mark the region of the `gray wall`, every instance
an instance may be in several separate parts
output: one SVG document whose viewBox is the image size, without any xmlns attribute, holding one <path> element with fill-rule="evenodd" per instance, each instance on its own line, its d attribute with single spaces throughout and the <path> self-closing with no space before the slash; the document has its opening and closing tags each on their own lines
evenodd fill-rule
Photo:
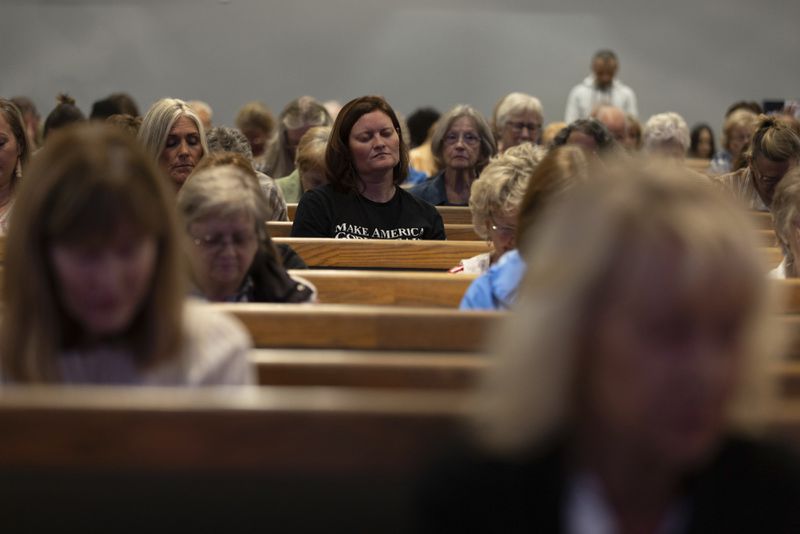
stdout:
<svg viewBox="0 0 800 534">
<path fill-rule="evenodd" d="M 362 94 L 381 93 L 403 114 L 425 104 L 444 110 L 458 103 L 471 103 L 488 114 L 499 96 L 514 89 L 531 93 L 542 99 L 547 120 L 561 120 L 568 89 L 587 74 L 591 52 L 600 47 L 615 48 L 621 59 L 620 78 L 637 90 L 642 118 L 666 110 L 681 112 L 690 124 L 704 120 L 719 128 L 725 108 L 734 100 L 800 96 L 800 71 L 797 59 L 800 2 L 724 0 L 670 0 L 669 6 L 624 0 L 606 2 L 494 0 L 283 0 L 0 0 L 0 33 L 2 40 L 0 96 L 24 94 L 33 98 L 44 117 L 54 105 L 54 94 L 67 90 L 87 113 L 93 101 L 117 90 L 130 91 L 143 110 L 161 96 L 208 100 L 215 109 L 215 122 L 231 124 L 239 106 L 250 99 L 262 99 L 277 113 L 287 101 L 302 94 L 343 101 Z"/>
</svg>

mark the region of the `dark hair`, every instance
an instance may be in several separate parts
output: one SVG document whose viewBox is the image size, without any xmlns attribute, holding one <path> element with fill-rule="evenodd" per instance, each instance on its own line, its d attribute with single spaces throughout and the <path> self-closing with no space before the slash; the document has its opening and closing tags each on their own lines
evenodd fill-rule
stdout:
<svg viewBox="0 0 800 534">
<path fill-rule="evenodd" d="M 595 141 L 598 147 L 598 152 L 602 154 L 609 153 L 617 149 L 617 144 L 606 127 L 602 123 L 595 119 L 579 119 L 574 121 L 559 132 L 553 140 L 551 148 L 566 145 L 570 134 L 576 131 L 592 137 Z"/>
<path fill-rule="evenodd" d="M 114 93 L 103 99 L 94 102 L 92 108 L 90 115 L 90 119 L 104 119 L 112 115 L 129 115 L 136 117 L 140 115 L 138 107 L 132 97 L 126 93 Z"/>
<path fill-rule="evenodd" d="M 43 137 L 46 138 L 52 131 L 76 122 L 82 122 L 86 120 L 85 116 L 81 110 L 75 104 L 75 100 L 66 94 L 58 94 L 56 107 L 50 112 L 46 119 L 44 124 Z"/>
<path fill-rule="evenodd" d="M 408 149 L 402 139 L 400 132 L 400 123 L 396 114 L 383 97 L 377 96 L 362 96 L 347 103 L 340 111 L 333 126 L 330 138 L 325 155 L 328 181 L 338 190 L 347 192 L 359 190 L 362 182 L 354 167 L 349 145 L 349 136 L 354 125 L 363 115 L 376 111 L 381 111 L 390 118 L 397 132 L 399 140 L 399 150 L 400 160 L 393 170 L 393 182 L 397 187 L 404 181 L 408 173 L 409 160 Z"/>
<path fill-rule="evenodd" d="M 428 136 L 432 126 L 439 118 L 441 114 L 435 109 L 431 107 L 426 107 L 415 110 L 408 118 L 407 123 L 411 138 L 411 143 L 409 148 L 414 148 L 423 144 Z"/>
<path fill-rule="evenodd" d="M 737 101 L 730 105 L 725 114 L 725 118 L 727 118 L 735 111 L 742 109 L 748 110 L 758 115 L 763 114 L 763 109 L 759 103 L 755 101 L 743 101 Z"/>
<path fill-rule="evenodd" d="M 599 49 L 593 56 L 592 60 L 601 60 L 606 61 L 610 60 L 618 62 L 618 60 L 615 52 L 609 49 Z"/>
<path fill-rule="evenodd" d="M 137 116 L 137 117 L 127 114 L 115 114 L 106 118 L 105 122 L 119 128 L 133 137 L 136 138 L 143 119 Z"/>
<path fill-rule="evenodd" d="M 705 123 L 699 123 L 693 127 L 690 133 L 690 140 L 689 157 L 698 158 L 703 158 L 707 159 L 716 153 L 716 148 L 714 135 L 713 131 L 709 125 Z M 711 156 L 708 157 L 699 155 L 697 153 L 700 135 L 703 131 L 708 131 L 710 138 L 711 148 L 710 146 Z"/>
<path fill-rule="evenodd" d="M 20 162 L 23 166 L 27 164 L 29 156 L 29 150 L 28 141 L 25 129 L 25 123 L 19 108 L 11 101 L 6 99 L 0 98 L 0 114 L 8 124 L 14 136 L 17 146 Z M 16 172 L 11 177 L 12 182 L 11 184 L 12 190 L 16 185 Z"/>
</svg>

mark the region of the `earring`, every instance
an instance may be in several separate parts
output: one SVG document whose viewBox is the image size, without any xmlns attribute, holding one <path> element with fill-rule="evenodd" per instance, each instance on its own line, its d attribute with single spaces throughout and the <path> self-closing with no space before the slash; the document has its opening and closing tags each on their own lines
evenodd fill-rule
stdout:
<svg viewBox="0 0 800 534">
<path fill-rule="evenodd" d="M 21 179 L 22 177 L 21 164 L 18 159 L 18 161 L 15 170 L 15 175 L 17 179 Z"/>
</svg>

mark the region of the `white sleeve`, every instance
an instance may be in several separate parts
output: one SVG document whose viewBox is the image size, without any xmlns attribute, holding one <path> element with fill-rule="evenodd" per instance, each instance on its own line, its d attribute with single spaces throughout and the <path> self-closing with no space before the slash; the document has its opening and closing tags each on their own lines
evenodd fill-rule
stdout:
<svg viewBox="0 0 800 534">
<path fill-rule="evenodd" d="M 570 92 L 568 97 L 567 102 L 564 121 L 569 124 L 578 119 L 580 116 L 578 89 L 578 87 L 574 87 Z"/>
<path fill-rule="evenodd" d="M 627 105 L 625 111 L 630 114 L 637 118 L 638 118 L 637 99 L 634 91 L 630 88 L 628 88 L 629 95 Z"/>
</svg>

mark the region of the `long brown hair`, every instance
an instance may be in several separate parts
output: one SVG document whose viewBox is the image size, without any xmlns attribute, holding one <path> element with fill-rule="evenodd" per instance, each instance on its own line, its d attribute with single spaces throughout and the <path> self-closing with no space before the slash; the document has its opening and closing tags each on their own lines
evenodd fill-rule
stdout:
<svg viewBox="0 0 800 534">
<path fill-rule="evenodd" d="M 157 241 L 157 258 L 150 289 L 137 314 L 121 338 L 141 369 L 178 355 L 183 342 L 182 319 L 184 288 L 173 195 L 149 158 L 130 136 L 108 125 L 88 124 L 69 128 L 55 134 L 35 160 L 18 193 L 6 243 L 6 266 L 4 274 L 4 315 L 0 330 L 0 368 L 4 380 L 15 382 L 59 382 L 56 360 L 59 353 L 80 342 L 82 329 L 64 310 L 49 256 L 52 245 L 59 243 L 105 243 L 124 221 Z"/>
</svg>

